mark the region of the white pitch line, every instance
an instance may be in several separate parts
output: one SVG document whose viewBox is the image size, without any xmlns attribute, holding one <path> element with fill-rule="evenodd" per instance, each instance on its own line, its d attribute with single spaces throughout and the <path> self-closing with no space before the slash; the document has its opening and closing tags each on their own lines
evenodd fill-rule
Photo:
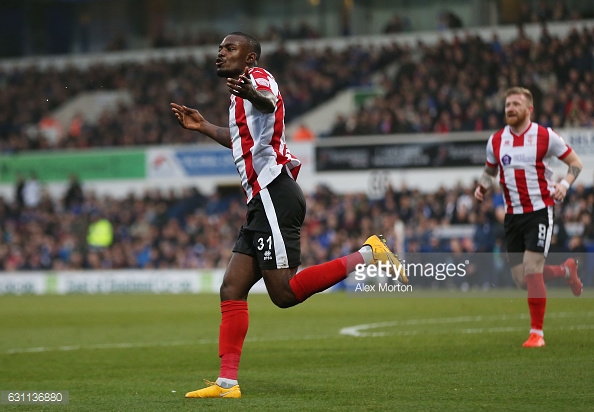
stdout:
<svg viewBox="0 0 594 412">
<path fill-rule="evenodd" d="M 467 316 L 447 318 L 429 318 L 365 324 L 342 328 L 339 335 L 316 335 L 263 337 L 259 338 L 246 338 L 244 342 L 268 342 L 327 339 L 345 336 L 364 337 L 409 336 L 413 336 L 421 333 L 426 334 L 438 334 L 461 333 L 465 334 L 513 332 L 525 330 L 527 327 L 509 327 L 450 329 L 444 330 L 403 330 L 392 332 L 361 332 L 367 330 L 387 327 L 466 323 L 489 321 L 522 320 L 530 318 L 528 314 L 518 314 L 514 315 L 474 316 Z M 71 345 L 48 347 L 15 348 L 6 350 L 0 354 L 13 354 L 85 350 L 118 349 L 163 347 L 217 344 L 218 339 L 200 339 L 202 340 L 141 343 L 110 343 L 86 345 Z M 592 317 L 594 312 L 560 312 L 545 315 L 547 319 L 556 318 L 567 318 L 575 316 Z M 587 330 L 594 329 L 594 325 L 555 326 L 555 330 Z"/>
<path fill-rule="evenodd" d="M 180 341 L 175 341 L 173 342 L 151 343 L 113 343 L 86 345 L 74 345 L 51 347 L 13 348 L 15 349 L 10 349 L 4 352 L 5 354 L 28 353 L 44 352 L 63 351 L 70 351 L 90 349 L 114 349 L 137 348 L 163 346 L 180 346 L 193 343 L 198 344 L 203 344 L 207 342 L 204 341 L 188 342 Z M 210 341 L 208 343 L 211 343 L 215 341 Z"/>
<path fill-rule="evenodd" d="M 446 318 L 437 318 L 415 319 L 364 324 L 347 327 L 341 329 L 340 334 L 348 336 L 361 337 L 401 336 L 414 335 L 418 333 L 427 333 L 427 331 L 414 331 L 378 332 L 367 332 L 365 331 L 381 328 L 393 328 L 399 326 L 410 326 L 427 325 L 468 323 L 490 321 L 522 320 L 529 319 L 529 314 L 481 316 L 466 316 Z M 594 316 L 594 312 L 560 312 L 558 313 L 551 313 L 546 315 L 546 319 L 570 318 L 575 316 L 588 317 Z M 450 334 L 451 330 L 445 332 Z"/>
<path fill-rule="evenodd" d="M 372 332 L 357 336 L 358 337 L 368 338 L 385 337 L 397 337 L 422 335 L 426 336 L 431 335 L 462 334 L 476 334 L 493 333 L 516 332 L 528 330 L 526 325 L 521 327 L 504 327 L 482 328 L 447 329 L 433 330 L 409 330 L 390 332 Z M 587 330 L 594 329 L 594 325 L 574 325 L 572 326 L 562 326 L 553 328 L 556 330 Z"/>
<path fill-rule="evenodd" d="M 200 339 L 202 340 L 188 341 L 154 342 L 152 343 L 112 343 L 85 345 L 75 345 L 48 347 L 16 348 L 5 350 L 2 354 L 36 353 L 43 352 L 58 352 L 82 350 L 107 349 L 117 349 L 140 348 L 183 346 L 214 344 L 218 343 L 218 339 Z M 306 335 L 297 337 L 291 336 L 282 336 L 262 338 L 246 338 L 244 342 L 271 342 L 297 340 L 311 340 L 335 338 L 340 336 L 322 335 Z"/>
</svg>

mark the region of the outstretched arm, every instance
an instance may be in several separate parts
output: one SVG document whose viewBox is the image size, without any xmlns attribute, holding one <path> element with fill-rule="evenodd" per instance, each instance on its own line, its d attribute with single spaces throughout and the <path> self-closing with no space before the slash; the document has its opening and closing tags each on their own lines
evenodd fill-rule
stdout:
<svg viewBox="0 0 594 412">
<path fill-rule="evenodd" d="M 212 124 L 204 119 L 198 110 L 174 103 L 170 103 L 171 109 L 181 126 L 187 129 L 201 132 L 223 146 L 229 148 L 231 147 L 231 142 L 230 131 L 228 127 L 220 127 Z"/>
<path fill-rule="evenodd" d="M 493 187 L 495 179 L 494 179 L 498 172 L 497 167 L 485 166 L 485 168 L 479 182 L 479 184 L 475 190 L 474 196 L 477 200 L 482 202 L 484 199 L 484 195 L 487 191 Z"/>
<path fill-rule="evenodd" d="M 575 181 L 583 168 L 582 163 L 577 154 L 573 150 L 569 155 L 565 157 L 562 161 L 568 165 L 568 171 L 566 175 L 561 182 L 555 184 L 555 191 L 553 194 L 553 198 L 560 201 L 564 199 L 569 188 Z"/>
</svg>

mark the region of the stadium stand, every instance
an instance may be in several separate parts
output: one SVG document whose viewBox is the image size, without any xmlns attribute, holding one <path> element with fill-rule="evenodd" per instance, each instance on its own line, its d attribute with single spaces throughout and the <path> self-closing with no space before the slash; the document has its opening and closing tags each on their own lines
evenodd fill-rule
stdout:
<svg viewBox="0 0 594 412">
<path fill-rule="evenodd" d="M 333 126 L 328 125 L 325 136 L 406 133 L 445 133 L 452 131 L 493 130 L 501 125 L 502 92 L 509 84 L 521 82 L 532 90 L 536 101 L 536 119 L 543 124 L 559 127 L 590 127 L 594 122 L 592 98 L 594 91 L 594 60 L 591 51 L 594 47 L 594 28 L 574 29 L 563 37 L 551 35 L 544 25 L 539 41 L 531 40 L 520 27 L 517 38 L 507 44 L 496 37 L 487 42 L 476 35 L 456 35 L 451 42 L 444 39 L 432 46 L 420 42 L 414 50 L 395 41 L 381 45 L 360 45 L 353 43 L 346 47 L 300 48 L 290 52 L 282 44 L 264 58 L 262 65 L 273 72 L 282 86 L 288 122 L 313 109 L 345 89 L 373 84 L 372 76 L 395 64 L 399 67 L 395 78 L 384 74 L 378 83 L 384 94 L 368 101 L 354 113 L 339 116 Z M 212 68 L 213 58 L 180 57 L 171 59 L 163 58 L 107 64 L 101 62 L 85 67 L 54 67 L 20 66 L 0 69 L 0 79 L 4 85 L 0 101 L 0 152 L 7 153 L 28 150 L 191 143 L 209 141 L 189 132 L 180 130 L 163 102 L 182 101 L 198 107 L 215 123 L 224 124 L 228 102 L 220 91 L 225 85 L 217 79 Z M 111 104 L 94 120 L 81 115 L 70 117 L 67 124 L 56 124 L 55 111 L 83 92 L 124 91 L 130 95 L 131 104 Z"/>
<path fill-rule="evenodd" d="M 531 90 L 535 99 L 535 118 L 539 123 L 559 129 L 565 127 L 592 127 L 594 123 L 594 54 L 594 30 L 586 29 L 579 31 L 575 28 L 564 38 L 551 36 L 544 25 L 540 38 L 536 43 L 527 37 L 520 27 L 517 39 L 509 43 L 501 43 L 496 35 L 489 43 L 476 36 L 456 37 L 453 42 L 442 41 L 432 48 L 419 42 L 419 56 L 402 55 L 400 68 L 394 78 L 383 78 L 382 84 L 385 94 L 370 101 L 350 116 L 343 115 L 335 121 L 330 130 L 331 136 L 407 133 L 447 133 L 453 131 L 470 131 L 493 130 L 503 127 L 503 93 L 512 84 L 523 84 Z"/>
<path fill-rule="evenodd" d="M 172 60 L 150 60 L 144 63 L 96 64 L 84 69 L 69 67 L 62 69 L 17 68 L 0 73 L 5 84 L 5 91 L 0 99 L 0 151 L 5 152 L 58 148 L 76 148 L 188 143 L 199 141 L 193 133 L 180 131 L 170 112 L 168 102 L 181 101 L 200 107 L 206 117 L 219 124 L 226 124 L 227 104 L 223 83 L 216 77 L 213 67 L 214 58 L 200 62 L 188 57 Z M 341 51 L 329 48 L 315 53 L 304 49 L 295 54 L 287 54 L 282 48 L 273 53 L 263 65 L 270 68 L 284 87 L 282 92 L 289 120 L 325 101 L 341 89 L 368 83 L 370 74 L 400 57 L 400 47 L 395 44 L 390 47 L 379 50 L 354 47 Z M 57 136 L 44 133 L 43 128 L 29 127 L 49 122 L 55 110 L 82 92 L 124 90 L 132 95 L 133 105 L 107 108 L 95 124 L 79 117 L 73 120 L 79 123 L 63 125 Z M 198 90 L 196 79 L 200 79 Z"/>
<path fill-rule="evenodd" d="M 287 50 L 281 45 L 262 62 L 280 79 L 289 120 L 311 110 L 346 88 L 370 84 L 372 75 L 398 62 L 396 76 L 382 75 L 381 85 L 386 94 L 368 100 L 356 113 L 340 115 L 329 136 L 493 130 L 501 126 L 502 91 L 510 84 L 527 84 L 536 96 L 538 122 L 555 127 L 591 127 L 594 122 L 594 28 L 575 29 L 563 37 L 549 34 L 544 25 L 538 42 L 524 35 L 521 27 L 515 40 L 503 43 L 495 35 L 490 42 L 473 35 L 461 35 L 434 45 L 420 43 L 414 51 L 395 42 L 373 47 L 359 45 L 337 48 Z M 239 227 L 244 218 L 243 196 L 204 195 L 197 188 L 187 188 L 183 192 L 152 190 L 141 196 L 130 194 L 126 198 L 99 197 L 73 177 L 69 190 L 58 200 L 50 196 L 31 176 L 15 182 L 15 200 L 0 199 L 0 271 L 150 268 L 224 268 Z M 33 150 L 190 143 L 208 141 L 180 129 L 169 112 L 168 101 L 184 101 L 198 106 L 214 123 L 225 124 L 228 104 L 218 91 L 225 86 L 213 76 L 212 59 L 163 58 L 144 61 L 59 67 L 17 66 L 0 70 L 0 152 L 5 153 Z M 308 196 L 308 208 L 303 239 L 303 263 L 306 267 L 356 250 L 369 233 L 382 232 L 399 253 L 422 251 L 496 252 L 501 249 L 501 203 L 498 195 L 479 206 L 472 198 L 472 186 L 443 187 L 429 194 L 405 187 L 390 189 L 380 201 L 361 193 L 337 194 L 322 186 Z M 558 251 L 590 251 L 594 242 L 594 187 L 577 186 L 564 204 L 558 206 L 554 249 Z M 51 113 L 82 92 L 125 90 L 131 95 L 133 103 L 102 112 L 95 123 L 87 120 L 82 112 L 66 125 L 56 126 Z M 90 222 L 96 217 L 105 217 L 112 225 L 113 237 L 108 246 L 88 241 Z M 526 13 L 525 21 L 548 21 L 547 12 Z M 443 227 L 453 229 L 444 234 Z M 591 276 L 585 283 L 592 286 Z"/>
<path fill-rule="evenodd" d="M 245 212 L 243 194 L 238 191 L 236 195 L 204 195 L 195 188 L 188 188 L 179 193 L 169 190 L 149 190 L 141 196 L 131 194 L 120 200 L 107 195 L 100 198 L 93 192 L 84 191 L 77 179 L 72 179 L 70 186 L 59 201 L 54 201 L 42 187 L 38 205 L 27 205 L 0 199 L 0 226 L 2 233 L 0 244 L 0 271 L 148 268 L 224 268 L 228 261 L 229 254 Z M 389 189 L 384 198 L 376 201 L 361 193 L 337 194 L 327 187 L 321 185 L 315 192 L 307 195 L 308 206 L 302 245 L 303 265 L 313 265 L 356 250 L 369 233 L 382 232 L 399 253 L 428 252 L 496 252 L 501 250 L 503 237 L 501 194 L 496 193 L 484 203 L 478 205 L 472 196 L 473 186 L 442 187 L 437 192 L 425 193 L 405 187 Z M 552 252 L 583 252 L 594 246 L 594 188 L 578 185 L 569 196 L 569 201 L 557 206 L 557 217 Z M 112 225 L 113 241 L 109 246 L 91 245 L 88 239 L 89 229 L 96 216 L 106 218 Z M 15 191 L 29 183 L 27 178 L 21 185 L 15 185 Z M 443 233 L 443 228 L 449 228 L 449 233 Z"/>
</svg>

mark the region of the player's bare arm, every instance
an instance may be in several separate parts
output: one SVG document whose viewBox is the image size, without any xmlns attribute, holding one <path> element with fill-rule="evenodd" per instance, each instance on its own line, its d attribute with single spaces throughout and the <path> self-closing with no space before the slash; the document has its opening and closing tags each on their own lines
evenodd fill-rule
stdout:
<svg viewBox="0 0 594 412">
<path fill-rule="evenodd" d="M 479 184 L 475 190 L 474 197 L 479 201 L 484 201 L 484 194 L 493 187 L 498 171 L 497 167 L 485 166 L 483 173 L 479 181 Z"/>
<path fill-rule="evenodd" d="M 198 110 L 174 103 L 170 103 L 171 109 L 181 126 L 189 130 L 197 131 L 209 137 L 223 146 L 229 148 L 231 147 L 230 135 L 230 131 L 228 127 L 223 127 L 217 126 L 205 120 L 205 119 Z"/>
<path fill-rule="evenodd" d="M 253 86 L 248 71 L 248 67 L 246 67 L 245 71 L 240 75 L 238 79 L 230 78 L 227 79 L 227 86 L 230 92 L 231 93 L 237 96 L 250 101 L 257 110 L 263 113 L 273 113 L 276 106 L 276 98 L 270 91 L 257 91 Z"/>
<path fill-rule="evenodd" d="M 569 188 L 575 181 L 581 172 L 583 167 L 582 163 L 577 154 L 573 151 L 563 159 L 561 160 L 568 165 L 568 171 L 566 175 L 561 182 L 555 184 L 555 191 L 553 194 L 553 199 L 560 201 L 564 199 Z"/>
</svg>

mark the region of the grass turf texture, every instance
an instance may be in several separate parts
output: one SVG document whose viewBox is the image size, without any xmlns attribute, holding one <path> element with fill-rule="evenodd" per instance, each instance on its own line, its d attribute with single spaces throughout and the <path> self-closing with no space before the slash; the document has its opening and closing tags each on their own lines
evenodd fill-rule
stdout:
<svg viewBox="0 0 594 412">
<path fill-rule="evenodd" d="M 70 404 L 58 406 L 0 405 L 0 411 L 162 411 L 171 410 L 242 411 L 272 411 L 497 410 L 590 410 L 594 404 L 594 352 L 591 345 L 594 340 L 594 298 L 580 298 L 549 298 L 545 326 L 547 347 L 539 349 L 525 349 L 520 346 L 528 335 L 527 303 L 521 290 L 504 298 L 468 298 L 451 294 L 428 293 L 426 298 L 355 297 L 344 293 L 317 295 L 296 308 L 282 310 L 273 306 L 266 295 L 251 295 L 249 302 L 251 323 L 240 368 L 241 399 L 183 399 L 186 391 L 203 387 L 202 378 L 214 380 L 218 375 L 217 339 L 220 314 L 216 295 L 184 295 L 0 296 L 0 390 L 69 390 Z M 374 329 L 354 330 L 364 335 L 359 337 L 340 335 L 341 328 L 380 322 Z"/>
</svg>

